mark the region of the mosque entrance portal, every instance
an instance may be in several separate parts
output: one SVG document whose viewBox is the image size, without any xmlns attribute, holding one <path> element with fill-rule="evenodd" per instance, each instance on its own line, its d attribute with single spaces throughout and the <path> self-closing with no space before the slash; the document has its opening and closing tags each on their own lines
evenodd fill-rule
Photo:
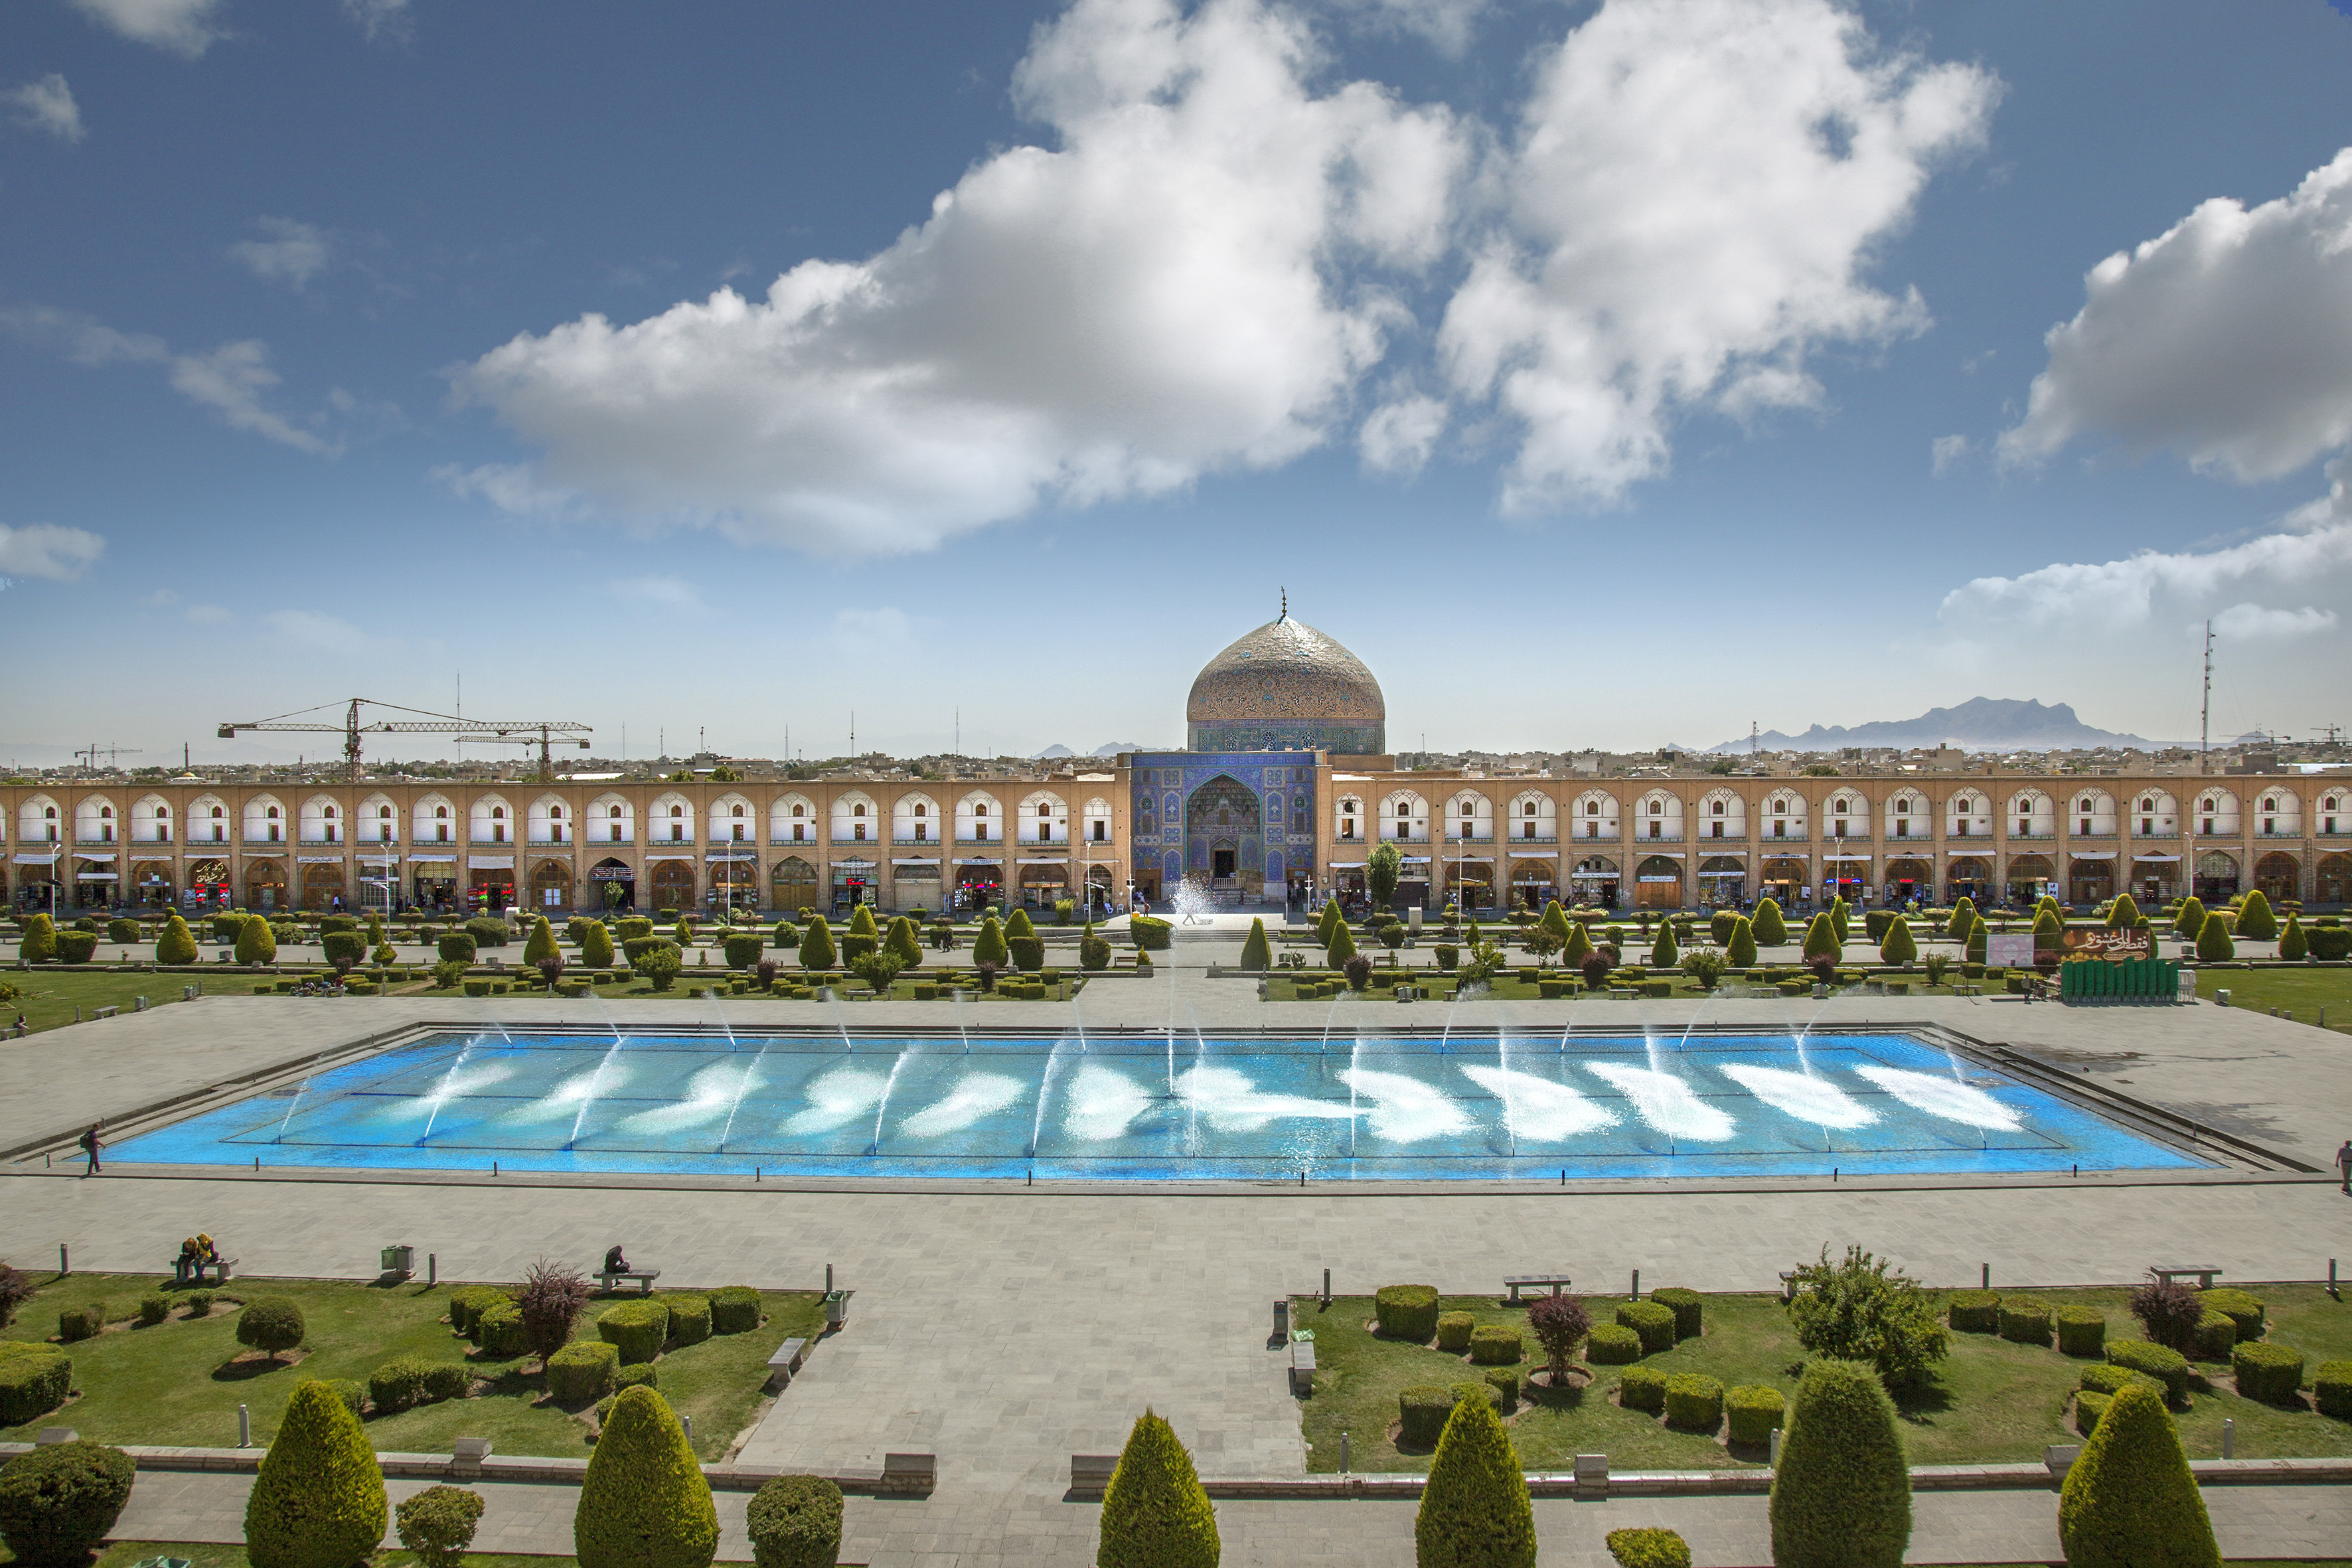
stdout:
<svg viewBox="0 0 2352 1568">
<path fill-rule="evenodd" d="M 1201 785 L 1185 802 L 1186 866 L 1189 875 L 1207 880 L 1213 897 L 1235 900 L 1259 894 L 1264 881 L 1264 843 L 1260 804 L 1255 793 L 1229 774 L 1219 773 Z"/>
</svg>

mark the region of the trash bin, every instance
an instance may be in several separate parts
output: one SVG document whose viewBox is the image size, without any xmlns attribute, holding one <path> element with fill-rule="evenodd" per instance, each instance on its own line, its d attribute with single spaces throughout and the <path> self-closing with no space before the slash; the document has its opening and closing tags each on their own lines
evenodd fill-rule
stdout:
<svg viewBox="0 0 2352 1568">
<path fill-rule="evenodd" d="M 383 1247 L 380 1255 L 381 1268 L 385 1273 L 413 1274 L 414 1247 L 403 1245 Z"/>
<path fill-rule="evenodd" d="M 834 1290 L 826 1293 L 824 1299 L 825 1319 L 828 1329 L 839 1329 L 845 1321 L 848 1291 Z"/>
</svg>

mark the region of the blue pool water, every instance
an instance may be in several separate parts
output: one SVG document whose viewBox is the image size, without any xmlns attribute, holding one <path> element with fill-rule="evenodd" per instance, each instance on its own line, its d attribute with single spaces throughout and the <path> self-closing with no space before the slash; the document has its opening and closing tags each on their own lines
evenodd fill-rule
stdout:
<svg viewBox="0 0 2352 1568">
<path fill-rule="evenodd" d="M 1917 1037 L 1879 1033 L 1689 1037 L 1261 1039 L 1170 1038 L 958 1040 L 672 1036 L 484 1036 L 450 1033 L 424 1039 L 122 1142 L 109 1156 L 126 1163 L 333 1167 L 638 1173 L 914 1177 L 1125 1180 L 1425 1180 L 1779 1175 L 2196 1168 L 2204 1163 Z"/>
</svg>

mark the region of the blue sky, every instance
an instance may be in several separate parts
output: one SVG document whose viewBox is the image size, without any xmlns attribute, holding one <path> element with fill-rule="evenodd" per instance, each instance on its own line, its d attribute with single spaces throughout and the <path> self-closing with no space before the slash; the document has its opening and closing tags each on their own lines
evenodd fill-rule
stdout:
<svg viewBox="0 0 2352 1568">
<path fill-rule="evenodd" d="M 2337 721 L 2352 510 L 2336 479 L 2352 414 L 2352 26 L 2322 0 L 2221 5 L 1433 0 L 1080 0 L 1076 5 L 443 4 L 429 0 L 21 0 L 0 13 L 1 651 L 15 672 L 0 756 L 49 763 L 88 741 L 224 756 L 212 725 L 359 694 L 436 709 L 593 722 L 601 747 L 774 753 L 869 746 L 978 751 L 1177 741 L 1191 674 L 1289 592 L 1293 608 L 1371 663 L 1389 694 L 1393 746 L 1630 747 L 1907 714 L 1979 694 L 2074 702 L 2089 722 L 2161 737 L 2194 734 L 2201 622 L 2217 619 L 2216 733 Z"/>
</svg>

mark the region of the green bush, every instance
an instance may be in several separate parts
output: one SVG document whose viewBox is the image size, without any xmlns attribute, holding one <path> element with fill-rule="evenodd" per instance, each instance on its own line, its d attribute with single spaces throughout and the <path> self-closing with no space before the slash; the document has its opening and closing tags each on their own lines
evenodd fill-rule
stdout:
<svg viewBox="0 0 2352 1568">
<path fill-rule="evenodd" d="M 707 1297 L 688 1294 L 675 1294 L 663 1297 L 669 1315 L 668 1328 L 669 1342 L 681 1347 L 703 1342 L 710 1338 L 713 1329 L 711 1304 Z"/>
<path fill-rule="evenodd" d="M 464 921 L 463 930 L 473 937 L 477 948 L 503 947 L 509 944 L 511 933 L 508 921 L 503 918 L 489 916 L 478 916 Z"/>
<path fill-rule="evenodd" d="M 1437 1316 L 1435 1330 L 1435 1345 L 1440 1352 L 1457 1354 L 1467 1351 L 1475 1324 L 1474 1315 L 1466 1311 L 1445 1311 Z"/>
<path fill-rule="evenodd" d="M 1523 1338 L 1518 1329 L 1507 1325 L 1486 1325 L 1476 1328 L 1470 1336 L 1468 1345 L 1470 1361 L 1473 1364 L 1486 1366 L 1514 1366 L 1524 1359 Z"/>
<path fill-rule="evenodd" d="M 2209 914 L 2201 923 L 2196 942 L 2197 957 L 2201 963 L 2222 963 L 2231 961 L 2235 957 L 2234 945 L 2228 921 L 2217 914 Z"/>
<path fill-rule="evenodd" d="M 2110 1363 L 2101 1363 L 2084 1367 L 2078 1384 L 2082 1390 L 2111 1395 L 2125 1387 L 2136 1384 L 2146 1387 L 2163 1398 L 2168 1391 L 2163 1381 L 2149 1374 Z"/>
<path fill-rule="evenodd" d="M 386 1530 L 388 1508 L 381 1468 L 358 1419 L 326 1382 L 307 1380 L 297 1384 L 249 1495 L 245 1520 L 246 1551 L 251 1568 L 348 1568 L 375 1553 Z"/>
<path fill-rule="evenodd" d="M 1496 1391 L 1501 1408 L 1506 1414 L 1515 1410 L 1520 1399 L 1522 1381 L 1520 1373 L 1514 1366 L 1496 1366 L 1489 1369 L 1485 1374 L 1486 1384 Z"/>
<path fill-rule="evenodd" d="M 1725 1400 L 1725 1385 L 1714 1377 L 1695 1373 L 1679 1373 L 1666 1380 L 1664 1393 L 1666 1425 L 1687 1430 L 1712 1433 L 1722 1422 Z"/>
<path fill-rule="evenodd" d="M 1916 941 L 1910 930 L 1907 920 L 1898 913 L 1895 915 L 1880 945 L 1881 961 L 1889 964 L 1901 964 L 1915 961 L 1918 954 Z"/>
<path fill-rule="evenodd" d="M 1262 919 L 1254 919 L 1250 931 L 1244 942 L 1239 963 L 1240 969 L 1247 973 L 1265 973 L 1272 967 L 1270 945 Z"/>
<path fill-rule="evenodd" d="M 803 929 L 797 950 L 800 963 L 804 971 L 820 974 L 835 968 L 838 960 L 836 947 L 829 926 L 824 917 L 818 915 L 809 920 Z"/>
<path fill-rule="evenodd" d="M 155 1326 L 166 1321 L 170 1314 L 172 1305 L 171 1299 L 158 1292 L 151 1292 L 142 1298 L 138 1305 L 138 1318 L 142 1326 Z"/>
<path fill-rule="evenodd" d="M 1818 1263 L 1802 1265 L 1792 1273 L 1793 1298 L 1787 1304 L 1800 1344 L 1813 1354 L 1841 1361 L 1870 1361 L 1887 1388 L 1902 1387 L 1921 1379 L 1930 1364 L 1947 1356 L 1949 1338 L 1932 1298 L 1912 1279 L 1859 1247 L 1850 1247 L 1842 1262 L 1831 1264 L 1824 1246 Z"/>
<path fill-rule="evenodd" d="M 72 1441 L 36 1448 L 0 1469 L 0 1535 L 23 1568 L 80 1563 L 110 1533 L 129 1497 L 135 1479 L 135 1466 L 122 1449 L 86 1441 Z"/>
<path fill-rule="evenodd" d="M 746 1507 L 746 1521 L 757 1568 L 833 1568 L 838 1558 L 842 1533 L 843 1502 L 839 1486 L 827 1478 L 811 1475 L 789 1475 L 772 1478 L 761 1486 Z"/>
<path fill-rule="evenodd" d="M 1436 1385 L 1411 1385 L 1401 1390 L 1399 1397 L 1402 1429 L 1397 1441 L 1402 1446 L 1434 1448 L 1455 1402 L 1450 1389 Z"/>
<path fill-rule="evenodd" d="M 1006 936 L 1005 946 L 1014 966 L 1024 973 L 1034 973 L 1042 969 L 1044 961 L 1044 943 L 1041 938 L 1032 936 Z"/>
<path fill-rule="evenodd" d="M 620 1366 L 614 1373 L 614 1391 L 634 1387 L 658 1387 L 658 1363 L 645 1363 Z"/>
<path fill-rule="evenodd" d="M 1141 952 L 1165 951 L 1170 947 L 1172 937 L 1172 926 L 1166 920 L 1141 914 L 1129 916 L 1129 933 L 1135 947 Z"/>
<path fill-rule="evenodd" d="M 610 969 L 614 958 L 614 943 L 611 933 L 602 921 L 590 920 L 580 923 L 583 927 L 578 940 L 579 960 L 582 966 L 593 971 Z"/>
<path fill-rule="evenodd" d="M 2237 1341 L 2261 1340 L 2266 1326 L 2264 1302 L 2245 1290 L 2229 1288 L 2217 1288 L 2200 1292 L 2199 1300 L 2207 1311 L 2221 1313 L 2232 1319 Z"/>
<path fill-rule="evenodd" d="M 2251 1342 L 2235 1345 L 2232 1353 L 2232 1367 L 2238 1393 L 2244 1397 L 2273 1405 L 2296 1405 L 2305 1368 L 2304 1354 L 2286 1347 L 2271 1343 Z"/>
<path fill-rule="evenodd" d="M 374 1370 L 368 1378 L 368 1398 L 379 1414 L 394 1414 L 425 1403 L 426 1378 L 432 1364 L 420 1358 L 405 1357 L 386 1363 Z"/>
<path fill-rule="evenodd" d="M 2315 959 L 2332 962 L 2352 957 L 2352 927 L 2315 926 L 2308 935 L 2310 955 Z"/>
<path fill-rule="evenodd" d="M 2207 1513 L 2172 1421 L 2160 1401 L 2142 1388 L 2127 1388 L 2115 1394 L 2089 1434 L 2062 1488 L 2058 1524 L 2069 1568 L 2220 1568 L 2221 1559 Z"/>
<path fill-rule="evenodd" d="M 1652 1301 L 1633 1301 L 1620 1304 L 1615 1310 L 1615 1322 L 1633 1330 L 1640 1339 L 1644 1355 L 1673 1350 L 1676 1342 L 1676 1317 L 1672 1308 Z"/>
<path fill-rule="evenodd" d="M 477 944 L 471 935 L 462 931 L 454 931 L 441 936 L 436 945 L 436 952 L 441 961 L 450 963 L 461 963 L 470 965 L 475 960 L 477 953 Z"/>
<path fill-rule="evenodd" d="M 457 1568 L 469 1546 L 485 1508 L 483 1497 L 472 1491 L 446 1485 L 434 1485 L 404 1500 L 395 1510 L 395 1529 L 402 1544 L 417 1556 L 423 1568 Z"/>
<path fill-rule="evenodd" d="M 61 1310 L 59 1313 L 58 1339 L 62 1342 L 72 1343 L 91 1339 L 102 1332 L 107 1320 L 105 1300 L 100 1299 L 84 1304 Z"/>
<path fill-rule="evenodd" d="M 2286 925 L 2279 936 L 2278 956 L 2285 962 L 2303 963 L 2309 955 L 2311 951 L 2308 936 L 2302 927 L 2297 914 L 2290 913 Z"/>
<path fill-rule="evenodd" d="M 2278 927 L 2275 916 L 2264 893 L 2258 888 L 2246 894 L 2240 910 L 2235 928 L 2236 933 L 2253 941 L 2271 941 L 2278 935 Z"/>
<path fill-rule="evenodd" d="M 1668 1373 L 1654 1367 L 1635 1364 L 1628 1366 L 1619 1380 L 1619 1403 L 1622 1408 L 1643 1411 L 1654 1415 L 1662 1412 L 1664 1408 Z"/>
<path fill-rule="evenodd" d="M 2199 1361 L 2216 1362 L 2228 1360 L 2238 1339 L 2235 1321 L 2226 1314 L 2216 1311 L 2206 1311 L 2198 1324 L 2192 1341 L 2194 1358 Z"/>
<path fill-rule="evenodd" d="M 365 1383 L 352 1379 L 336 1379 L 327 1381 L 327 1386 L 350 1413 L 356 1417 L 364 1415 L 368 1397 L 368 1387 Z"/>
<path fill-rule="evenodd" d="M 575 1556 L 581 1568 L 709 1568 L 719 1541 L 719 1525 L 709 1488 L 671 1407 L 656 1390 L 637 1386 L 618 1394 L 605 1419 L 580 1489 L 574 1524 Z"/>
<path fill-rule="evenodd" d="M 1692 1557 L 1688 1545 L 1675 1531 L 1663 1528 L 1624 1528 L 1610 1531 L 1604 1541 L 1619 1568 L 1691 1568 Z"/>
<path fill-rule="evenodd" d="M 2097 1309 L 2075 1304 L 2063 1304 L 2057 1308 L 2055 1315 L 2057 1339 L 2060 1350 L 2068 1355 L 2089 1356 L 2104 1354 L 2105 1325 L 2104 1314 Z"/>
<path fill-rule="evenodd" d="M 1643 1354 L 1642 1339 L 1634 1330 L 1612 1323 L 1593 1326 L 1588 1338 L 1586 1350 L 1587 1359 L 1595 1364 L 1622 1364 L 1637 1362 Z"/>
<path fill-rule="evenodd" d="M 1097 1563 L 1103 1568 L 1217 1568 L 1221 1549 L 1214 1511 L 1191 1458 L 1166 1422 L 1148 1409 L 1131 1431 L 1107 1487 L 1099 1516 Z"/>
<path fill-rule="evenodd" d="M 615 1375 L 620 1363 L 617 1347 L 606 1341 L 576 1341 L 562 1347 L 546 1363 L 545 1380 L 550 1395 L 561 1405 L 578 1406 L 591 1403 L 616 1390 Z"/>
<path fill-rule="evenodd" d="M 83 964 L 92 962 L 99 939 L 95 932 L 68 930 L 57 932 L 55 938 L 57 958 L 60 963 L 68 964 Z"/>
<path fill-rule="evenodd" d="M 2106 1347 L 2106 1357 L 2110 1364 L 2142 1373 L 2163 1383 L 2168 1400 L 2177 1405 L 2187 1403 L 2190 1367 L 2185 1356 L 2176 1351 L 2144 1341 L 2127 1340 L 2111 1341 Z"/>
<path fill-rule="evenodd" d="M 1724 1398 L 1728 1418 L 1728 1439 L 1731 1443 L 1758 1447 L 1769 1445 L 1771 1432 L 1783 1423 L 1786 1401 L 1778 1389 L 1765 1385 L 1743 1385 L 1732 1387 Z"/>
<path fill-rule="evenodd" d="M 2316 1368 L 2314 1378 L 2315 1403 L 2320 1413 L 2339 1419 L 2352 1420 L 2352 1361 L 2340 1360 L 2322 1363 Z M 5 1363 L 0 1362 L 0 1373 L 5 1373 Z"/>
<path fill-rule="evenodd" d="M 1092 922 L 1088 922 L 1079 942 L 1080 963 L 1083 969 L 1089 972 L 1100 972 L 1109 968 L 1112 956 L 1110 942 L 1096 933 Z"/>
<path fill-rule="evenodd" d="M 168 918 L 155 943 L 155 959 L 158 963 L 168 965 L 184 965 L 196 963 L 200 955 L 195 939 L 182 917 L 175 910 Z"/>
<path fill-rule="evenodd" d="M 726 963 L 732 969 L 746 970 L 759 962 L 766 947 L 764 937 L 756 931 L 747 932 L 730 932 L 722 939 L 721 946 Z"/>
<path fill-rule="evenodd" d="M 1435 1287 L 1422 1285 L 1396 1285 L 1379 1288 L 1375 1295 L 1376 1317 L 1381 1337 L 1418 1343 L 1427 1343 L 1435 1333 L 1439 1316 L 1439 1297 Z"/>
<path fill-rule="evenodd" d="M 1790 1409 L 1779 1465 L 1773 1474 L 1769 1502 L 1772 1561 L 1780 1568 L 1900 1568 L 1911 1529 L 1910 1480 L 1890 1398 L 1871 1366 L 1854 1362 L 1819 1360 L 1808 1363 Z"/>
<path fill-rule="evenodd" d="M 2087 1437 L 2091 1436 L 2111 1405 L 2113 1394 L 2085 1389 L 2077 1393 L 2074 1398 L 2074 1426 L 2078 1435 Z"/>
<path fill-rule="evenodd" d="M 367 955 L 368 943 L 364 934 L 355 931 L 327 932 L 320 938 L 323 955 L 330 964 L 343 963 L 355 966 L 361 963 Z"/>
<path fill-rule="evenodd" d="M 1465 1398 L 1456 1404 L 1439 1437 L 1416 1517 L 1416 1568 L 1534 1568 L 1537 1558 L 1536 1532 L 1523 1468 L 1489 1398 Z"/>
<path fill-rule="evenodd" d="M 37 1342 L 0 1341 L 0 1426 L 24 1426 L 62 1405 L 71 1391 L 71 1360 L 52 1347 Z"/>
<path fill-rule="evenodd" d="M 597 1318 L 599 1338 L 615 1345 L 624 1363 L 649 1362 L 657 1357 L 668 1333 L 668 1310 L 661 1298 L 629 1301 L 609 1308 Z"/>
<path fill-rule="evenodd" d="M 238 1315 L 235 1334 L 240 1343 L 268 1352 L 274 1358 L 301 1345 L 308 1327 L 299 1304 L 288 1297 L 263 1297 L 248 1301 Z"/>
<path fill-rule="evenodd" d="M 2015 1342 L 2047 1346 L 2051 1342 L 2051 1314 L 2048 1306 L 2038 1299 L 2020 1297 L 2002 1301 L 1998 1310 L 2000 1337 Z"/>
<path fill-rule="evenodd" d="M 1703 1298 L 1696 1291 L 1681 1288 L 1666 1288 L 1652 1291 L 1651 1300 L 1674 1312 L 1677 1341 L 1701 1337 L 1703 1331 Z"/>
<path fill-rule="evenodd" d="M 526 1355 L 531 1351 L 524 1316 L 519 1303 L 509 1301 L 491 1306 L 475 1319 L 473 1338 L 486 1355 L 504 1359 Z"/>
<path fill-rule="evenodd" d="M 506 1289 L 487 1284 L 462 1287 L 451 1292 L 448 1301 L 448 1320 L 454 1331 L 471 1337 L 475 1321 L 481 1312 L 493 1306 L 510 1302 L 513 1299 Z"/>
<path fill-rule="evenodd" d="M 712 1292 L 709 1299 L 712 1331 L 721 1335 L 749 1331 L 758 1328 L 762 1311 L 761 1297 L 757 1289 L 747 1286 L 730 1286 Z"/>
</svg>

